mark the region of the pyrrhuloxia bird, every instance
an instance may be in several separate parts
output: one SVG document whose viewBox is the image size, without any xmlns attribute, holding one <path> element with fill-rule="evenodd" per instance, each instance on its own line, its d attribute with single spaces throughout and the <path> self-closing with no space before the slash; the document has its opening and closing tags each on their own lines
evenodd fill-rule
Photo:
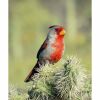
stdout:
<svg viewBox="0 0 100 100">
<path fill-rule="evenodd" d="M 32 70 L 27 77 L 26 76 L 25 82 L 29 82 L 32 78 L 32 75 L 33 77 L 35 73 L 38 73 L 37 69 L 41 67 L 47 63 L 50 62 L 48 63 L 53 64 L 59 61 L 62 57 L 64 50 L 64 37 L 65 31 L 63 27 L 58 25 L 54 25 L 49 27 L 49 31 L 46 39 L 40 48 L 37 54 L 37 59 L 38 59 L 36 64 Z"/>
</svg>

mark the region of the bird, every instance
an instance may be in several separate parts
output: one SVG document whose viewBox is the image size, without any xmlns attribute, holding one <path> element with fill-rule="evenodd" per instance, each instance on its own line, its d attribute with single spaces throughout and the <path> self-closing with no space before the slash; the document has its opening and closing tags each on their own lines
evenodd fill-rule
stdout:
<svg viewBox="0 0 100 100">
<path fill-rule="evenodd" d="M 37 56 L 37 61 L 35 65 L 24 81 L 25 82 L 29 82 L 31 81 L 33 76 L 37 73 L 38 73 L 40 72 L 36 69 L 42 68 L 41 67 L 48 63 L 50 64 L 54 64 L 58 62 L 62 57 L 64 53 L 64 49 L 65 47 L 64 42 L 65 30 L 63 26 L 57 25 L 53 25 L 49 27 L 47 36 L 45 40 L 38 51 Z"/>
</svg>

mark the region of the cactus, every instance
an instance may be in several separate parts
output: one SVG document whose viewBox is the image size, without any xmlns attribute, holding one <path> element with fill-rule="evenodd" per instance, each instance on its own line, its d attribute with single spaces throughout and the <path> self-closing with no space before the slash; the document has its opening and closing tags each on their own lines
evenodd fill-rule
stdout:
<svg viewBox="0 0 100 100">
<path fill-rule="evenodd" d="M 29 88 L 27 93 L 26 91 L 26 96 L 28 93 L 28 96 L 26 97 L 24 95 L 24 99 L 18 99 L 19 100 L 24 100 L 26 98 L 26 100 L 91 100 L 91 79 L 89 75 L 88 74 L 78 58 L 73 56 L 69 56 L 71 57 L 67 57 L 64 61 L 64 59 L 61 59 L 58 63 L 53 65 L 49 64 L 48 64 L 44 66 L 40 69 L 38 69 L 39 73 L 35 75 L 32 79 L 31 84 L 29 84 Z M 13 99 L 16 100 L 18 100 L 17 99 Z M 22 96 L 21 94 L 20 96 Z M 11 100 L 13 100 L 12 98 Z"/>
</svg>

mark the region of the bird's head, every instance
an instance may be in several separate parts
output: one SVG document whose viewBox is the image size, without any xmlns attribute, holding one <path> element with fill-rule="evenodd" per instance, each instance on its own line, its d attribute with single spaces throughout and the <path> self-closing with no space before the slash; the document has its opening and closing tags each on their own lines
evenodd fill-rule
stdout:
<svg viewBox="0 0 100 100">
<path fill-rule="evenodd" d="M 65 33 L 65 31 L 63 27 L 58 25 L 52 25 L 54 26 L 50 26 L 49 29 L 49 34 L 48 32 L 49 37 L 64 37 Z"/>
</svg>

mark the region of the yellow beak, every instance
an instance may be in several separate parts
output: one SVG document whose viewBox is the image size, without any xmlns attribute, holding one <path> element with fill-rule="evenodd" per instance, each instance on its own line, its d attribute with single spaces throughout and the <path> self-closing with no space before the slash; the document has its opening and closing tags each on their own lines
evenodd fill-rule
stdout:
<svg viewBox="0 0 100 100">
<path fill-rule="evenodd" d="M 60 33 L 60 35 L 65 35 L 65 30 L 63 29 Z"/>
<path fill-rule="evenodd" d="M 63 29 L 60 33 L 60 35 L 65 35 L 65 30 Z"/>
</svg>

